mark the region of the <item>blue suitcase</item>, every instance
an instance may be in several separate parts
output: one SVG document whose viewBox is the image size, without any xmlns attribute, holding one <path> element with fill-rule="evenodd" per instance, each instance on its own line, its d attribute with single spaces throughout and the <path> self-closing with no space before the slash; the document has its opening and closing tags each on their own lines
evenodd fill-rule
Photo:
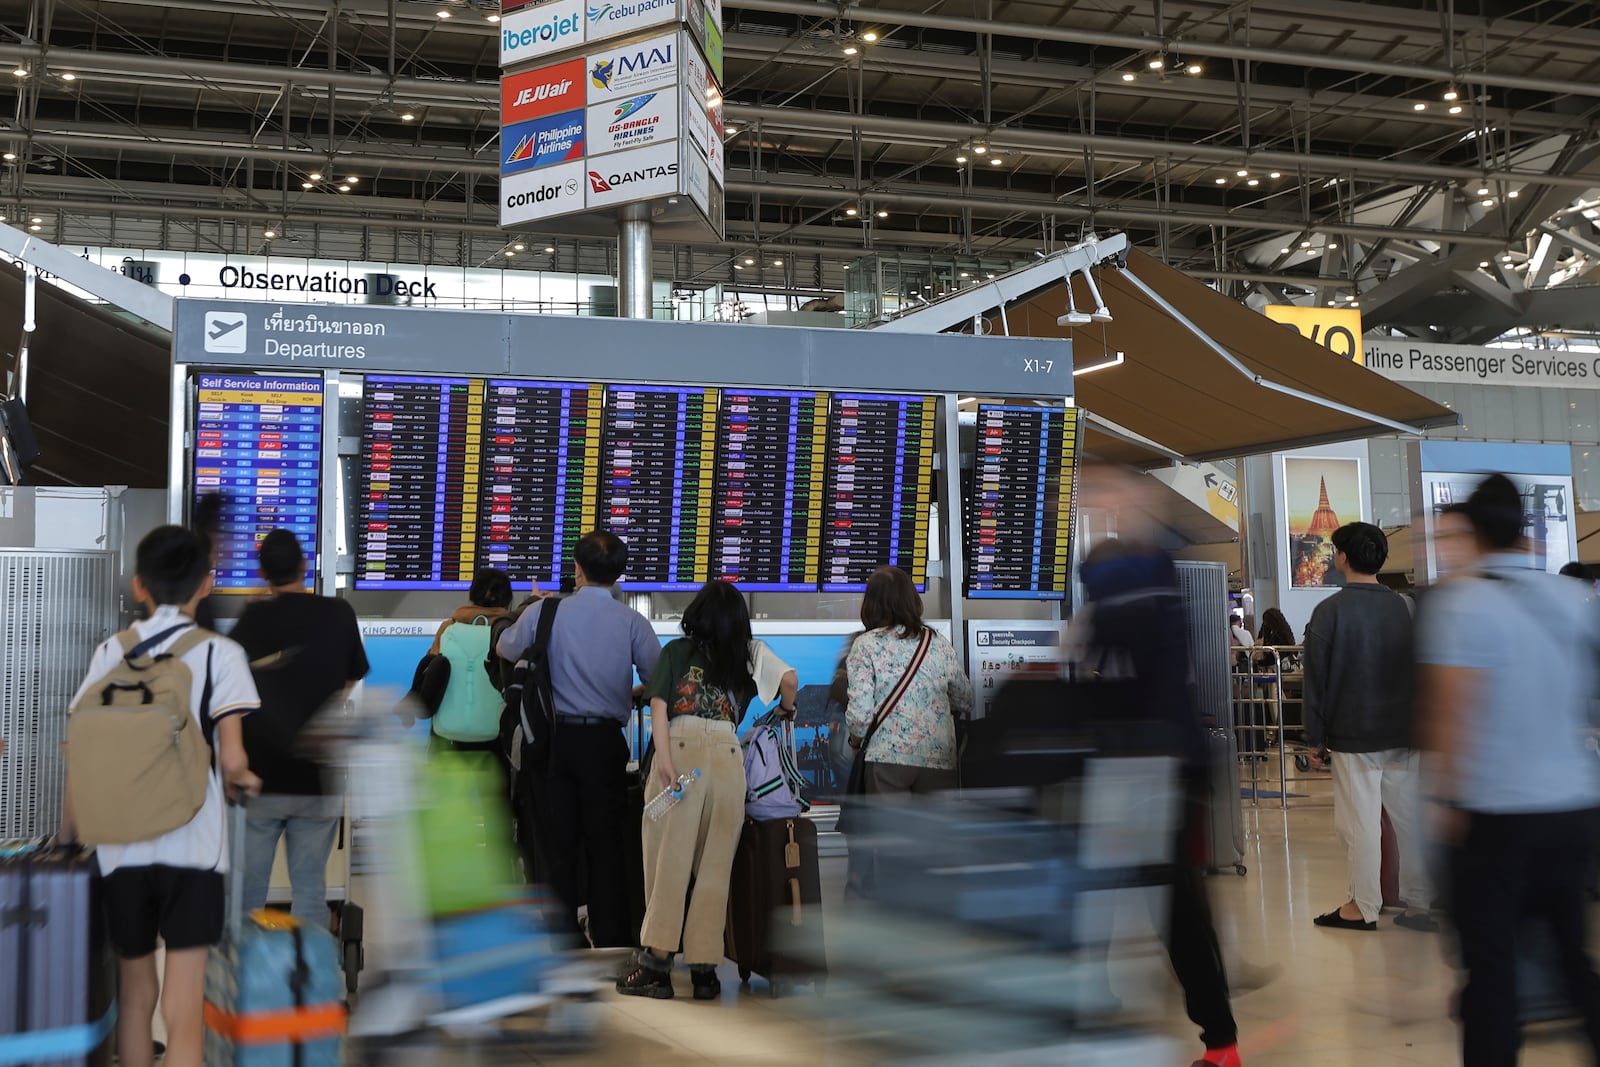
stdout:
<svg viewBox="0 0 1600 1067">
<path fill-rule="evenodd" d="M 222 944 L 212 949 L 207 965 L 205 1003 L 205 1064 L 216 1067 L 340 1067 L 347 1014 L 339 940 L 326 928 L 302 925 L 286 913 L 264 910 L 242 917 L 244 810 L 237 807 L 229 831 L 232 860 L 229 874 L 228 927 Z"/>
<path fill-rule="evenodd" d="M 435 919 L 434 933 L 442 997 L 447 1010 L 475 1007 L 536 993 L 554 960 L 553 944 L 533 905 L 517 903 Z"/>
</svg>

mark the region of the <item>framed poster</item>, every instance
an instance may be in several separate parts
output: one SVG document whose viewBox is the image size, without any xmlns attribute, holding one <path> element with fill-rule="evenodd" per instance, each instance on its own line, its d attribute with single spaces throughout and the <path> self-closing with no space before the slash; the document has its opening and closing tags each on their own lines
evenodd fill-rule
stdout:
<svg viewBox="0 0 1600 1067">
<path fill-rule="evenodd" d="M 1343 585 L 1343 579 L 1333 564 L 1332 534 L 1342 525 L 1363 520 L 1360 459 L 1328 457 L 1284 457 L 1285 532 L 1291 588 L 1314 589 Z"/>
</svg>

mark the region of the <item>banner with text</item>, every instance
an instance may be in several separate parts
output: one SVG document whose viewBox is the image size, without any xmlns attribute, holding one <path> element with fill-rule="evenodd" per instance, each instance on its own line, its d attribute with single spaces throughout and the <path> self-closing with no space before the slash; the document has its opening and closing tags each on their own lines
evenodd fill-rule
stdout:
<svg viewBox="0 0 1600 1067">
<path fill-rule="evenodd" d="M 1365 341 L 1366 367 L 1397 382 L 1600 389 L 1600 353 L 1453 345 L 1404 339 L 1389 338 Z"/>
</svg>

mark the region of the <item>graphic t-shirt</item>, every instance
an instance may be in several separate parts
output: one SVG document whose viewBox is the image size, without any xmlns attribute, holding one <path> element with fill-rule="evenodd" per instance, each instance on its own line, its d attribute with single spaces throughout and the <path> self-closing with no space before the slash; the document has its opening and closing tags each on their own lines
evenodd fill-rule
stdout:
<svg viewBox="0 0 1600 1067">
<path fill-rule="evenodd" d="M 681 638 L 671 642 L 665 647 L 646 694 L 647 698 L 659 698 L 666 701 L 669 719 L 689 716 L 736 723 L 742 719 L 745 708 L 754 695 L 754 685 L 747 679 L 738 690 L 729 690 L 706 680 L 707 662 L 689 639 Z"/>
</svg>

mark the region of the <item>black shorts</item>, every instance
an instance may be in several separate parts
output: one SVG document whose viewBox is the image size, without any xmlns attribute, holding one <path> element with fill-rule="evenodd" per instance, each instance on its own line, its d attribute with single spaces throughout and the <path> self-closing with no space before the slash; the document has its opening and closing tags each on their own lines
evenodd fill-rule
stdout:
<svg viewBox="0 0 1600 1067">
<path fill-rule="evenodd" d="M 140 866 L 119 869 L 104 878 L 103 895 L 109 938 L 119 958 L 136 959 L 155 952 L 158 936 L 169 951 L 213 946 L 220 941 L 224 930 L 225 900 L 223 875 L 216 871 L 160 866 Z"/>
</svg>

